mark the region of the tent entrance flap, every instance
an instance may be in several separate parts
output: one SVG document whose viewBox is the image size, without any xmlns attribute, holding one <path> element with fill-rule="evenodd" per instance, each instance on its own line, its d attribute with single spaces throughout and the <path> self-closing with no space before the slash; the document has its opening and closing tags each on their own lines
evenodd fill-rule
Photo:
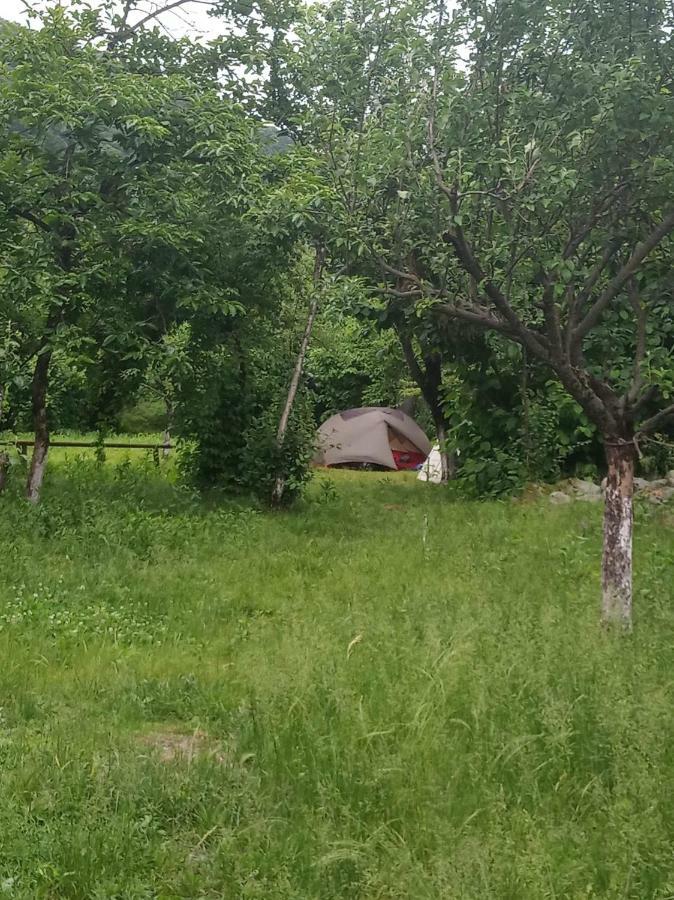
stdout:
<svg viewBox="0 0 674 900">
<path fill-rule="evenodd" d="M 411 440 L 398 432 L 389 425 L 388 430 L 389 443 L 393 459 L 398 470 L 405 469 L 415 469 L 423 464 L 426 458 L 426 454 L 419 449 Z"/>
<path fill-rule="evenodd" d="M 390 426 L 388 428 L 388 438 L 391 449 L 403 452 L 417 453 L 421 452 L 419 447 L 410 440 Z"/>
</svg>

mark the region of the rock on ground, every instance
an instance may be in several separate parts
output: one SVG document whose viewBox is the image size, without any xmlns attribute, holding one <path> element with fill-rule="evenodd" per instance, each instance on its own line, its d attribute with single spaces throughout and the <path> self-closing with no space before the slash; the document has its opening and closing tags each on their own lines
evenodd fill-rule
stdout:
<svg viewBox="0 0 674 900">
<path fill-rule="evenodd" d="M 602 490 L 600 486 L 590 481 L 581 479 L 572 479 L 571 485 L 578 500 L 589 502 L 597 502 L 601 500 L 602 494 Z"/>
</svg>

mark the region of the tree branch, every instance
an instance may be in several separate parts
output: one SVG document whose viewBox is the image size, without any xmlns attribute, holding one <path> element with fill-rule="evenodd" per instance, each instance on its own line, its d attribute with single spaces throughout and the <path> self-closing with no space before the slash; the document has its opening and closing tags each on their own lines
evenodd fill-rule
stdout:
<svg viewBox="0 0 674 900">
<path fill-rule="evenodd" d="M 452 318 L 457 318 L 484 329 L 498 332 L 509 336 L 521 343 L 520 338 L 514 334 L 507 324 L 503 321 L 493 316 L 486 310 L 480 307 L 465 308 L 448 303 L 442 305 L 437 308 L 438 312 Z"/>
<path fill-rule="evenodd" d="M 635 314 L 636 324 L 636 343 L 632 382 L 624 398 L 625 407 L 626 411 L 635 404 L 643 385 L 642 365 L 646 350 L 646 330 L 648 315 L 647 309 L 641 304 L 638 289 L 634 279 L 631 279 L 628 285 L 628 294 L 631 306 Z"/>
<path fill-rule="evenodd" d="M 486 275 L 481 268 L 473 254 L 472 249 L 466 240 L 461 227 L 457 226 L 455 232 L 446 232 L 445 236 L 455 247 L 459 260 L 466 271 L 484 291 L 503 318 L 507 326 L 507 331 L 517 336 L 517 340 L 546 362 L 550 360 L 548 350 L 541 341 L 539 336 L 525 325 L 510 305 L 506 297 Z"/>
<path fill-rule="evenodd" d="M 127 25 L 126 21 L 130 10 L 130 4 L 127 4 L 128 8 L 125 8 L 125 14 L 122 23 L 122 27 L 115 33 L 111 37 L 108 43 L 108 50 L 112 50 L 120 43 L 131 36 L 138 31 L 148 22 L 169 11 L 188 4 L 189 3 L 194 3 L 207 6 L 214 6 L 212 0 L 172 0 L 172 1 L 148 13 L 137 22 L 132 25 Z"/>
<path fill-rule="evenodd" d="M 414 289 L 407 291 L 400 290 L 391 286 L 386 286 L 384 287 L 376 287 L 371 289 L 376 293 L 394 296 L 400 298 L 404 298 L 421 297 L 425 296 L 425 292 L 421 289 Z"/>
<path fill-rule="evenodd" d="M 385 273 L 396 276 L 402 280 L 410 281 L 416 284 L 421 284 L 420 278 L 414 273 L 402 271 L 391 266 L 378 256 L 377 260 L 380 266 Z"/>
<path fill-rule="evenodd" d="M 644 408 L 650 403 L 656 399 L 659 393 L 659 386 L 652 384 L 644 390 L 642 394 L 637 398 L 632 407 L 631 412 L 634 419 L 636 419 Z"/>
<path fill-rule="evenodd" d="M 619 248 L 621 243 L 621 239 L 613 238 L 605 247 L 600 258 L 587 277 L 580 291 L 573 295 L 569 304 L 565 334 L 566 355 L 576 363 L 580 360 L 580 343 L 574 344 L 574 336 L 578 315 L 604 270 Z"/>
<path fill-rule="evenodd" d="M 52 228 L 43 220 L 29 211 L 20 209 L 15 206 L 11 205 L 7 207 L 9 213 L 19 218 L 29 221 L 45 233 L 52 233 Z"/>
<path fill-rule="evenodd" d="M 579 230 L 571 235 L 567 243 L 563 252 L 563 258 L 568 259 L 573 255 L 594 227 L 603 214 L 608 211 L 627 186 L 627 182 L 621 182 L 604 196 L 594 208 L 590 217 Z"/>
<path fill-rule="evenodd" d="M 576 346 L 580 346 L 583 339 L 595 326 L 610 303 L 633 276 L 649 253 L 674 229 L 674 210 L 671 210 L 653 230 L 644 241 L 636 246 L 629 259 L 600 295 L 584 318 L 574 330 L 572 340 Z"/>
<path fill-rule="evenodd" d="M 554 298 L 554 284 L 546 275 L 544 279 L 543 296 L 543 308 L 546 328 L 550 341 L 552 354 L 561 360 L 563 351 L 562 346 L 562 335 L 559 317 L 559 313 Z"/>
<path fill-rule="evenodd" d="M 396 328 L 405 359 L 409 370 L 412 377 L 422 391 L 426 383 L 426 375 L 422 370 L 417 358 L 410 336 L 401 329 Z"/>
<path fill-rule="evenodd" d="M 674 404 L 672 404 L 650 418 L 644 421 L 639 428 L 637 433 L 637 437 L 655 432 L 659 428 L 674 419 Z"/>
</svg>

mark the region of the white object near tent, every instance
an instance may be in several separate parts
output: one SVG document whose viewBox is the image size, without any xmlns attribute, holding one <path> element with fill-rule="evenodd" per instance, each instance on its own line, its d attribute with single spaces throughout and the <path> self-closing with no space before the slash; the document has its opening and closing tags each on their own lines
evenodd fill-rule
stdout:
<svg viewBox="0 0 674 900">
<path fill-rule="evenodd" d="M 439 448 L 439 444 L 435 444 L 432 448 L 426 460 L 419 471 L 418 476 L 418 480 L 435 484 L 442 484 L 442 462 Z"/>
</svg>

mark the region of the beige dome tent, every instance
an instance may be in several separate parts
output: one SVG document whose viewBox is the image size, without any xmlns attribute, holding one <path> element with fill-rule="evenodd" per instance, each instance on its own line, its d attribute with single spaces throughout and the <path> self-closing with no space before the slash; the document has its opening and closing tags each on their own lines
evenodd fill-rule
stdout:
<svg viewBox="0 0 674 900">
<path fill-rule="evenodd" d="M 405 469 L 416 468 L 423 463 L 431 449 L 431 444 L 422 430 L 410 416 L 400 410 L 387 407 L 367 407 L 345 411 L 331 417 L 321 426 L 318 432 L 316 463 L 328 466 L 356 464 L 369 464 L 394 469 Z"/>
</svg>

